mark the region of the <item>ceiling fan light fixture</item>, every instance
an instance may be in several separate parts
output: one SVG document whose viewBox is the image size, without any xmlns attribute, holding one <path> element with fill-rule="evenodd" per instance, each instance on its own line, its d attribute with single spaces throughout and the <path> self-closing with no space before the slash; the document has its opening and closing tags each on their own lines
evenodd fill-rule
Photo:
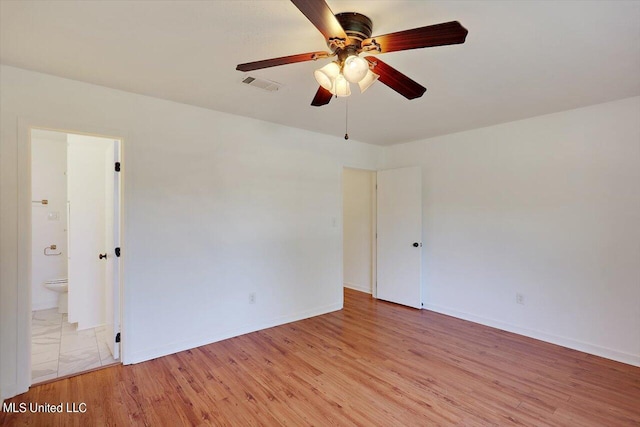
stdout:
<svg viewBox="0 0 640 427">
<path fill-rule="evenodd" d="M 349 82 L 346 79 L 342 74 L 338 74 L 338 76 L 336 76 L 333 88 L 331 91 L 333 94 L 339 97 L 346 97 L 351 94 Z"/>
<path fill-rule="evenodd" d="M 379 75 L 374 73 L 369 69 L 365 77 L 359 82 L 358 83 L 361 93 L 364 93 L 372 84 L 376 82 L 379 77 Z"/>
<path fill-rule="evenodd" d="M 335 62 L 330 62 L 330 63 L 317 70 L 314 71 L 314 76 L 319 85 L 325 89 L 331 91 L 334 85 L 334 81 L 336 77 L 340 74 L 340 66 Z"/>
<path fill-rule="evenodd" d="M 365 78 L 369 69 L 369 63 L 364 59 L 356 55 L 351 55 L 346 58 L 344 62 L 343 69 L 343 73 L 346 80 L 352 83 L 358 83 Z"/>
<path fill-rule="evenodd" d="M 409 100 L 419 98 L 426 92 L 426 88 L 400 72 L 369 54 L 380 54 L 464 43 L 469 32 L 457 20 L 374 36 L 372 31 L 373 25 L 371 18 L 356 12 L 345 12 L 334 14 L 325 0 L 290 0 L 323 36 L 330 51 L 319 51 L 303 53 L 238 64 L 236 70 L 245 72 L 284 65 L 337 57 L 337 60 L 315 71 L 314 76 L 320 86 L 310 104 L 316 107 L 327 105 L 333 96 L 350 96 L 350 83 L 358 83 L 362 93 L 377 80 Z"/>
</svg>

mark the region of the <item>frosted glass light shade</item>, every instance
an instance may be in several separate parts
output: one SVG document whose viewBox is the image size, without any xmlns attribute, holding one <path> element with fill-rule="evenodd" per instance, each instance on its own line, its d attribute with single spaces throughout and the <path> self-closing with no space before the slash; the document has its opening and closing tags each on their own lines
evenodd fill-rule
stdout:
<svg viewBox="0 0 640 427">
<path fill-rule="evenodd" d="M 369 69 L 369 63 L 364 59 L 354 55 L 353 55 L 346 58 L 343 67 L 343 73 L 346 80 L 353 83 L 357 83 L 361 81 L 366 76 Z"/>
<path fill-rule="evenodd" d="M 319 85 L 325 89 L 331 91 L 334 84 L 334 79 L 339 75 L 340 71 L 340 66 L 336 62 L 332 62 L 317 70 L 314 72 L 314 76 Z"/>
<path fill-rule="evenodd" d="M 368 89 L 372 84 L 376 82 L 379 77 L 380 76 L 374 73 L 370 70 L 369 69 L 365 77 L 359 82 L 358 83 L 361 93 L 362 93 Z"/>
<path fill-rule="evenodd" d="M 345 97 L 351 94 L 349 83 L 342 74 L 338 74 L 335 79 L 334 84 L 333 90 L 331 92 L 335 95 L 339 97 Z"/>
</svg>

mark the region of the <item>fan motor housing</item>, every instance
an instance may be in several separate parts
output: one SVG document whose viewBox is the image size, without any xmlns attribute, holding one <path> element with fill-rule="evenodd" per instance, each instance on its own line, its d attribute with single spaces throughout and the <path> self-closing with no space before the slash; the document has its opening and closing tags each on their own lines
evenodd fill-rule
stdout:
<svg viewBox="0 0 640 427">
<path fill-rule="evenodd" d="M 349 38 L 357 42 L 358 48 L 363 40 L 371 37 L 373 28 L 371 19 L 362 14 L 354 12 L 337 13 L 335 16 Z"/>
</svg>

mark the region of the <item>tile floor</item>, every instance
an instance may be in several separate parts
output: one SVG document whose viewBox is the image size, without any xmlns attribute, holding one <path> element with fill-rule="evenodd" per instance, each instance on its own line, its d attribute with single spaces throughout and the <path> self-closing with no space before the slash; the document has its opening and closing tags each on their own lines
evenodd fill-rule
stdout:
<svg viewBox="0 0 640 427">
<path fill-rule="evenodd" d="M 76 325 L 67 322 L 67 314 L 59 314 L 56 308 L 46 310 L 34 311 L 32 315 L 32 384 L 107 365 L 117 362 L 112 356 L 106 344 L 107 335 L 105 327 L 76 331 Z"/>
</svg>

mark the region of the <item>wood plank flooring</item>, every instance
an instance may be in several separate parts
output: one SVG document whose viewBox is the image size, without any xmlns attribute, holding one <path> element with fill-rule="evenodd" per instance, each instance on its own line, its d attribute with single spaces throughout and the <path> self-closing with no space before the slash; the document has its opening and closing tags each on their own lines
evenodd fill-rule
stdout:
<svg viewBox="0 0 640 427">
<path fill-rule="evenodd" d="M 66 426 L 193 425 L 268 426 L 277 425 L 300 426 L 308 425 L 425 426 L 438 425 L 491 426 L 525 425 L 534 426 L 640 426 L 640 368 L 623 364 L 424 310 L 416 310 L 372 299 L 369 295 L 345 289 L 345 308 L 341 311 L 249 334 L 136 365 L 117 366 L 34 387 L 29 392 L 9 400 L 18 403 L 86 403 L 86 412 L 65 414 L 37 413 L 0 413 L 0 425 Z"/>
</svg>

